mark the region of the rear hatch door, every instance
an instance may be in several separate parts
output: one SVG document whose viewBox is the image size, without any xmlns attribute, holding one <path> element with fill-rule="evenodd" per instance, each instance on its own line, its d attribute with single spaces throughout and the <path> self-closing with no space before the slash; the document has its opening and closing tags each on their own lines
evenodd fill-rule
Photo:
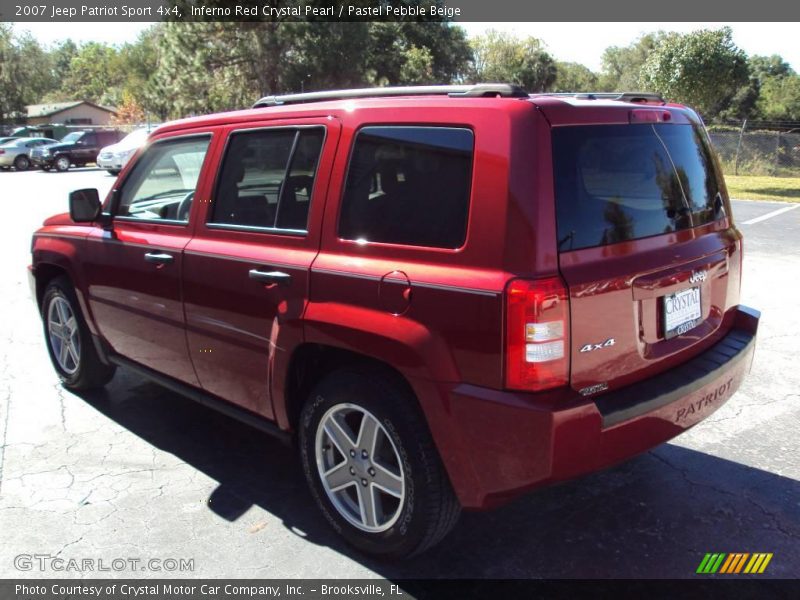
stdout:
<svg viewBox="0 0 800 600">
<path fill-rule="evenodd" d="M 688 110 L 665 108 L 643 108 L 620 102 L 612 120 L 606 116 L 602 124 L 556 125 L 552 127 L 554 182 L 558 234 L 559 268 L 569 288 L 571 312 L 571 386 L 585 395 L 621 387 L 676 366 L 703 351 L 724 335 L 738 300 L 741 240 L 731 221 L 728 196 L 701 122 Z"/>
</svg>

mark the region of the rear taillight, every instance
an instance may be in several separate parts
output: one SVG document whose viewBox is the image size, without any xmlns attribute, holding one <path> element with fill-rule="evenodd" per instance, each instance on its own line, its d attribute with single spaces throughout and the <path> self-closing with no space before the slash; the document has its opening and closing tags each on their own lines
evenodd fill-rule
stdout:
<svg viewBox="0 0 800 600">
<path fill-rule="evenodd" d="M 741 294 L 742 283 L 743 279 L 743 264 L 744 254 L 743 235 L 739 239 L 740 262 L 739 265 L 739 294 Z"/>
<path fill-rule="evenodd" d="M 5 154 L 5 151 L 0 149 L 0 155 Z"/>
<path fill-rule="evenodd" d="M 569 302 L 567 289 L 559 277 L 534 280 L 515 279 L 508 284 L 506 292 L 506 387 L 519 390 L 538 391 L 565 385 L 569 382 Z"/>
</svg>

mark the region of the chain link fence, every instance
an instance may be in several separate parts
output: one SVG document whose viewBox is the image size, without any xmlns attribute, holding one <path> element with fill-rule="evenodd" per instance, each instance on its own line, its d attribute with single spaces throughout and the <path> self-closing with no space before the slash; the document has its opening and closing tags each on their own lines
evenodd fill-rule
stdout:
<svg viewBox="0 0 800 600">
<path fill-rule="evenodd" d="M 758 121 L 746 121 L 740 122 L 729 122 L 722 124 L 715 124 L 708 127 L 711 140 L 719 156 L 726 175 L 745 175 L 791 177 L 800 177 L 800 122 Z"/>
</svg>

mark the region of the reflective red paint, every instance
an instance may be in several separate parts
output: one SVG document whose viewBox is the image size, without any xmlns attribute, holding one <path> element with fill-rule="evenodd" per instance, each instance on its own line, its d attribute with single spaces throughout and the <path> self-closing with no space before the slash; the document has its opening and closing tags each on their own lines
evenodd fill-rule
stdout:
<svg viewBox="0 0 800 600">
<path fill-rule="evenodd" d="M 296 362 L 310 347 L 342 350 L 385 365 L 401 376 L 415 394 L 462 506 L 482 509 L 508 499 L 526 489 L 586 473 L 630 457 L 683 432 L 730 397 L 741 382 L 753 351 L 709 382 L 698 380 L 681 396 L 613 426 L 606 426 L 596 397 L 581 397 L 582 389 L 620 391 L 667 372 L 681 379 L 686 361 L 712 348 L 737 327 L 755 334 L 757 323 L 739 316 L 742 239 L 729 214 L 698 228 L 592 248 L 558 252 L 551 134 L 554 127 L 587 124 L 628 124 L 633 111 L 659 111 L 654 118 L 679 123 L 697 122 L 696 116 L 681 106 L 643 107 L 621 103 L 535 96 L 530 99 L 418 97 L 325 102 L 242 111 L 179 121 L 159 128 L 153 140 L 202 132 L 213 136 L 186 224 L 114 220 L 112 226 L 72 223 L 67 214 L 49 219 L 34 236 L 32 279 L 39 294 L 53 274 L 66 273 L 72 281 L 90 329 L 109 350 L 242 407 L 290 432 L 297 427 Z M 429 248 L 339 239 L 337 226 L 353 140 L 360 127 L 373 124 L 458 126 L 474 132 L 474 158 L 466 242 L 458 249 Z M 307 233 L 231 230 L 209 226 L 219 168 L 229 135 L 235 130 L 308 125 L 325 126 L 326 135 L 310 202 Z M 708 278 L 701 282 L 702 323 L 684 335 L 664 340 L 658 298 L 684 288 L 697 269 L 707 270 Z M 562 323 L 540 334 L 564 343 L 564 358 L 538 363 L 527 362 L 528 323 Z M 254 268 L 290 274 L 288 286 L 265 285 L 247 276 Z M 170 252 L 176 261 L 158 266 L 144 261 L 145 252 Z M 579 348 L 613 338 L 616 342 L 592 353 Z M 132 160 L 117 182 L 121 187 L 135 164 Z M 704 401 L 724 384 L 726 390 L 713 401 Z"/>
</svg>

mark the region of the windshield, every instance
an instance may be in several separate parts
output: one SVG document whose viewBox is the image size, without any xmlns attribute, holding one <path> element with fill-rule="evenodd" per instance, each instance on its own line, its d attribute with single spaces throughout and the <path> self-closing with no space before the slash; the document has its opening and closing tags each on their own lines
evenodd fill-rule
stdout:
<svg viewBox="0 0 800 600">
<path fill-rule="evenodd" d="M 695 126 L 670 124 L 654 125 L 637 125 L 562 126 L 553 130 L 554 167 L 559 249 L 564 251 L 610 244 L 673 232 L 710 223 L 724 215 L 724 208 L 716 169 L 701 130 Z"/>
<path fill-rule="evenodd" d="M 83 132 L 74 132 L 70 133 L 63 137 L 61 141 L 65 143 L 70 143 L 74 142 L 78 140 L 83 136 Z"/>
<path fill-rule="evenodd" d="M 144 144 L 149 134 L 148 130 L 144 129 L 140 129 L 132 132 L 120 141 L 117 145 L 120 149 L 136 148 Z"/>
</svg>

